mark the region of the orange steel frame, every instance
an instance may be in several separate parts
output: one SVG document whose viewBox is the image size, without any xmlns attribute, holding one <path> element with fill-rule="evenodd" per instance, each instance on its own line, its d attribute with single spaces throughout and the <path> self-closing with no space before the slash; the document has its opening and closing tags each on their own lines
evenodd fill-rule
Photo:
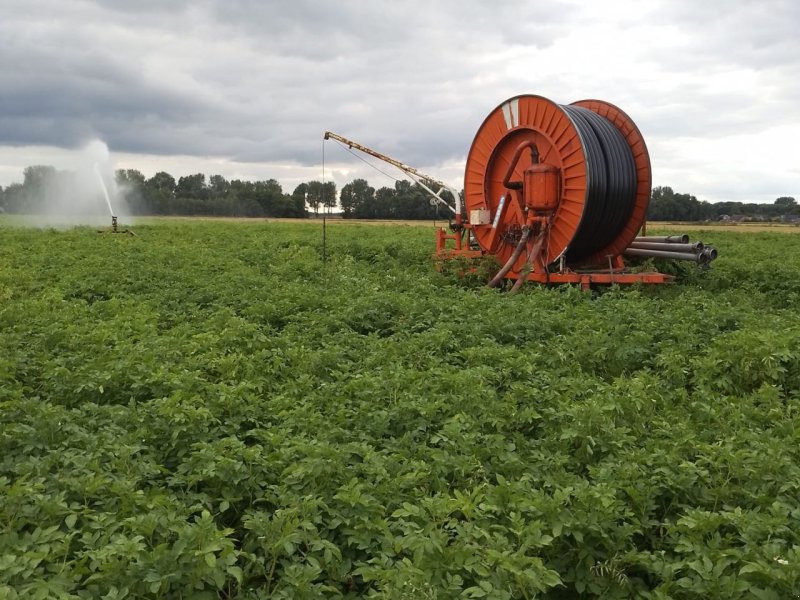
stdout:
<svg viewBox="0 0 800 600">
<path fill-rule="evenodd" d="M 672 282 L 674 277 L 658 272 L 628 272 L 621 255 L 614 257 L 609 256 L 610 262 L 608 269 L 573 270 L 567 267 L 558 272 L 532 271 L 525 276 L 527 281 L 548 285 L 553 284 L 571 284 L 580 285 L 582 289 L 587 290 L 594 284 L 602 285 L 661 284 Z M 436 229 L 436 251 L 433 257 L 438 260 L 448 260 L 460 258 L 475 259 L 490 254 L 479 250 L 471 250 L 463 239 L 473 227 L 466 223 L 462 228 L 451 233 L 442 228 Z M 519 273 L 512 271 L 506 278 L 514 280 L 519 278 Z M 453 241 L 453 246 L 448 248 L 448 241 Z"/>
</svg>

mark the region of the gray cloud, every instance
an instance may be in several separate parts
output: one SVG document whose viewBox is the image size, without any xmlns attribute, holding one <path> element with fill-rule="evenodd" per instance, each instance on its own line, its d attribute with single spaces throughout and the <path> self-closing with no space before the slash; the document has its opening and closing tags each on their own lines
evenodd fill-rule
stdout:
<svg viewBox="0 0 800 600">
<path fill-rule="evenodd" d="M 6 10 L 2 32 L 7 44 L 3 79 L 12 84 L 0 90 L 0 100 L 4 106 L 0 134 L 6 142 L 77 145 L 91 132 L 108 140 L 113 148 L 126 151 L 221 153 L 242 160 L 294 159 L 305 164 L 318 158 L 301 140 L 318 138 L 326 121 L 357 133 L 371 129 L 379 122 L 388 122 L 387 133 L 408 132 L 412 118 L 430 122 L 453 116 L 458 110 L 441 106 L 441 102 L 463 103 L 471 82 L 463 80 L 470 45 L 520 43 L 546 46 L 554 40 L 553 24 L 539 18 L 533 27 L 526 18 L 525 2 L 497 11 L 481 4 L 450 2 L 431 7 L 428 3 L 297 2 L 290 4 L 240 1 L 200 4 L 172 3 L 167 7 L 108 1 L 71 11 L 53 3 L 58 25 L 51 24 L 37 35 L 34 31 L 49 3 L 40 0 L 33 12 Z M 471 40 L 475 30 L 464 31 L 462 19 L 486 29 L 482 39 Z M 163 52 L 163 72 L 157 76 L 143 67 L 158 60 Z M 171 74 L 194 85 L 183 90 Z M 105 28 L 122 30 L 117 37 Z"/>
<path fill-rule="evenodd" d="M 588 96 L 605 98 L 627 109 L 654 144 L 671 136 L 713 138 L 756 132 L 778 121 L 800 123 L 797 109 L 800 5 L 782 0 L 695 3 L 683 0 L 647 5 L 627 0 L 597 8 L 573 0 L 543 4 L 517 0 L 498 4 L 475 1 L 319 2 L 300 0 L 290 3 L 246 0 L 187 2 L 12 0 L 0 8 L 0 145 L 77 147 L 93 136 L 105 140 L 114 151 L 146 155 L 218 157 L 241 162 L 319 165 L 322 131 L 332 129 L 422 167 L 463 159 L 477 127 L 494 105 L 517 93 L 539 93 L 565 103 Z"/>
<path fill-rule="evenodd" d="M 792 0 L 773 0 L 762 2 L 750 0 L 734 0 L 726 2 L 706 2 L 700 3 L 683 0 L 663 4 L 654 15 L 656 19 L 673 24 L 677 29 L 677 34 L 687 36 L 686 51 L 677 55 L 674 65 L 681 68 L 714 64 L 743 65 L 755 68 L 770 68 L 781 65 L 793 65 L 796 69 L 800 48 L 800 40 L 797 35 L 797 29 L 800 24 L 800 4 Z"/>
</svg>

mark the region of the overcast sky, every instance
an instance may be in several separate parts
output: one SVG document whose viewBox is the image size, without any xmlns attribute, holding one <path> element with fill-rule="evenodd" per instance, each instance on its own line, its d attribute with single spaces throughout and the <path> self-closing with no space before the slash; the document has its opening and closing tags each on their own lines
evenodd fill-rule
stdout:
<svg viewBox="0 0 800 600">
<path fill-rule="evenodd" d="M 22 168 L 33 163 L 69 167 L 78 149 L 94 138 L 107 142 L 117 168 L 137 168 L 149 177 L 161 169 L 178 176 L 200 172 L 234 178 L 279 180 L 287 193 L 302 181 L 322 178 L 323 131 L 331 129 L 462 188 L 464 160 L 475 132 L 487 114 L 507 98 L 522 93 L 541 94 L 561 104 L 596 97 L 617 104 L 634 119 L 648 143 L 656 185 L 666 185 L 709 201 L 734 200 L 768 202 L 786 194 L 800 199 L 800 8 L 799 0 L 527 1 L 430 0 L 426 1 L 198 0 L 1 0 L 0 5 L 0 186 L 22 180 Z M 325 146 L 326 177 L 341 186 L 359 175 L 377 187 L 394 183 L 330 141 Z"/>
</svg>

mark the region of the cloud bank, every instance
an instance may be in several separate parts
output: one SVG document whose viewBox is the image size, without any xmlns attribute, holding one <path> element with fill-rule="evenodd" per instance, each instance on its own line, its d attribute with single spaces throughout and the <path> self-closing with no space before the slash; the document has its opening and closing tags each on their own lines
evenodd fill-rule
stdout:
<svg viewBox="0 0 800 600">
<path fill-rule="evenodd" d="M 325 2 L 297 1 L 293 3 L 207 0 L 202 2 L 9 0 L 0 9 L 0 185 L 19 180 L 22 166 L 53 159 L 96 138 L 107 142 L 119 166 L 142 169 L 147 176 L 162 168 L 178 176 L 199 171 L 252 178 L 277 178 L 287 187 L 321 175 L 322 132 L 331 129 L 461 186 L 463 162 L 474 134 L 486 114 L 510 95 L 533 92 L 563 103 L 589 97 L 603 98 L 620 106 L 638 123 L 650 148 L 656 185 L 669 185 L 707 200 L 773 201 L 778 195 L 800 195 L 800 170 L 793 146 L 800 129 L 800 37 L 800 5 L 790 1 L 688 1 L 585 3 L 563 0 L 545 4 L 511 0 L 501 4 L 472 1 Z M 358 175 L 381 186 L 392 182 L 334 147 L 327 154 L 328 176 L 342 184 Z"/>
</svg>

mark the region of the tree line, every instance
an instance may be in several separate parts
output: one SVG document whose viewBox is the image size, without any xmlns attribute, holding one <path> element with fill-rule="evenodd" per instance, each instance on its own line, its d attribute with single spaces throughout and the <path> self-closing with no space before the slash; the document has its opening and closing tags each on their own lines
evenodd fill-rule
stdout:
<svg viewBox="0 0 800 600">
<path fill-rule="evenodd" d="M 114 172 L 115 183 L 132 215 L 220 216 L 243 217 L 285 217 L 304 218 L 322 211 L 339 212 L 336 182 L 309 181 L 297 185 L 291 194 L 285 193 L 276 179 L 257 181 L 229 180 L 220 175 L 190 174 L 177 179 L 163 170 L 147 179 L 139 170 L 121 169 Z M 99 184 L 94 174 L 84 175 L 82 182 L 78 173 L 57 170 L 51 166 L 31 166 L 24 169 L 22 183 L 15 183 L 0 189 L 0 212 L 30 214 L 49 212 L 56 199 L 63 200 L 55 204 L 63 208 L 85 213 L 87 203 L 77 196 L 100 196 Z M 398 180 L 393 188 L 383 187 L 377 190 L 362 179 L 357 179 L 343 187 L 341 194 L 341 210 L 343 218 L 422 219 L 436 218 L 440 211 L 429 203 L 427 194 L 419 185 Z"/>
<path fill-rule="evenodd" d="M 653 187 L 648 211 L 648 220 L 657 221 L 688 221 L 753 220 L 760 221 L 783 220 L 793 220 L 800 215 L 800 207 L 794 197 L 783 196 L 776 199 L 773 204 L 759 203 L 725 202 L 711 203 L 699 200 L 693 195 L 675 192 L 672 187 Z"/>
<path fill-rule="evenodd" d="M 259 181 L 228 180 L 220 175 L 193 174 L 175 178 L 164 170 L 147 179 L 139 170 L 121 169 L 114 174 L 117 187 L 124 194 L 128 208 L 135 215 L 227 216 L 238 217 L 288 217 L 303 218 L 321 212 L 341 212 L 342 218 L 405 220 L 447 218 L 451 215 L 446 208 L 430 204 L 428 193 L 418 184 L 403 180 L 396 181 L 393 187 L 374 188 L 364 179 L 359 178 L 343 186 L 339 195 L 334 182 L 311 181 L 299 184 L 290 194 L 284 192 L 280 183 L 274 179 Z M 800 207 L 794 197 L 782 196 L 772 204 L 732 202 L 709 203 L 689 194 L 676 192 L 670 187 L 654 187 L 648 211 L 648 219 L 653 221 L 784 220 L 800 220 Z M 50 197 L 67 194 L 98 194 L 97 181 L 93 179 L 83 186 L 77 185 L 77 174 L 67 171 L 59 171 L 50 166 L 30 166 L 23 171 L 23 183 L 16 183 L 0 189 L 0 212 L 33 214 L 46 211 Z M 60 205 L 70 207 L 69 201 Z"/>
<path fill-rule="evenodd" d="M 176 178 L 162 170 L 148 179 L 140 171 L 129 169 L 115 170 L 114 177 L 118 194 L 122 196 L 129 211 L 135 215 L 190 215 L 264 217 L 304 217 L 307 213 L 307 206 L 317 207 L 326 200 L 335 204 L 335 187 L 313 182 L 298 187 L 293 194 L 285 194 L 280 184 L 274 179 L 259 181 L 228 180 L 218 174 L 207 178 L 201 173 Z M 22 183 L 11 184 L 5 189 L 0 188 L 0 208 L 9 213 L 35 214 L 51 211 L 55 205 L 61 211 L 74 211 L 79 214 L 90 209 L 96 210 L 102 193 L 96 174 L 57 170 L 51 166 L 31 166 L 24 169 Z M 112 206 L 117 198 L 111 198 Z"/>
</svg>

